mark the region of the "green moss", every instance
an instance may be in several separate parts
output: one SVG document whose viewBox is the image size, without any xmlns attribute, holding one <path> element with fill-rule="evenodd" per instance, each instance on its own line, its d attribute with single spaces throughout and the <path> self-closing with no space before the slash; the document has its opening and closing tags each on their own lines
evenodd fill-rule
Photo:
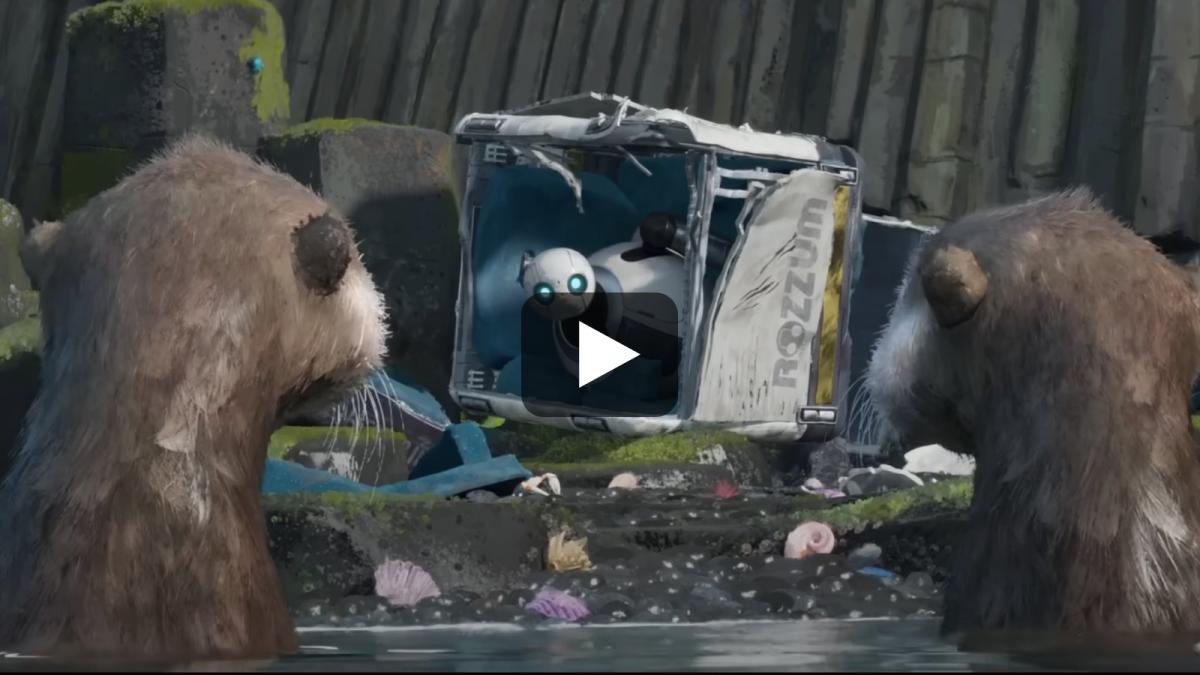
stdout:
<svg viewBox="0 0 1200 675">
<path fill-rule="evenodd" d="M 490 429 L 499 428 L 505 424 L 506 420 L 502 418 L 492 415 L 481 415 L 473 414 L 467 411 L 460 411 L 460 422 L 475 421 L 481 428 Z"/>
<path fill-rule="evenodd" d="M 262 60 L 263 68 L 255 77 L 255 87 L 252 104 L 261 123 L 285 123 L 290 117 L 290 91 L 285 75 L 283 58 L 285 33 L 281 16 L 271 3 L 260 0 L 255 5 L 261 8 L 262 22 L 251 31 L 251 35 L 243 44 L 239 52 L 241 63 L 247 63 L 256 56 Z"/>
<path fill-rule="evenodd" d="M 620 462 L 695 462 L 699 451 L 721 445 L 727 449 L 749 443 L 744 437 L 730 432 L 714 432 L 700 431 L 665 434 L 640 438 L 605 454 L 607 461 Z"/>
<path fill-rule="evenodd" d="M 629 440 L 602 432 L 579 432 L 555 437 L 544 446 L 544 451 L 538 455 L 534 461 L 555 463 L 595 461 L 604 461 L 608 453 L 619 448 Z"/>
<path fill-rule="evenodd" d="M 1200 415 L 1196 415 L 1191 417 L 1192 423 L 1193 428 L 1199 432 L 1200 432 Z"/>
<path fill-rule="evenodd" d="M 16 207 L 4 200 L 0 198 L 0 229 L 6 230 L 15 229 L 19 229 L 21 222 L 20 214 Z"/>
<path fill-rule="evenodd" d="M 933 507 L 943 510 L 965 510 L 970 506 L 973 490 L 971 478 L 946 480 L 916 488 L 901 490 L 836 506 L 820 509 L 801 508 L 793 517 L 798 522 L 813 520 L 823 522 L 836 530 L 844 530 L 893 521 L 915 509 Z"/>
<path fill-rule="evenodd" d="M 41 352 L 41 327 L 40 320 L 36 318 L 27 318 L 0 329 L 0 363 L 5 362 L 20 354 Z"/>
<path fill-rule="evenodd" d="M 3 286 L 0 286 L 0 327 L 4 327 L 25 319 L 36 318 L 39 314 L 39 296 L 36 291 L 20 290 L 13 291 L 10 287 L 7 291 Z M 1 284 L 4 279 L 0 279 Z"/>
<path fill-rule="evenodd" d="M 123 176 L 132 168 L 133 160 L 131 153 L 127 150 L 118 148 L 93 148 L 83 151 L 64 151 L 62 157 L 62 191 L 59 217 L 81 207 L 94 196 L 118 183 Z"/>
<path fill-rule="evenodd" d="M 176 11 L 190 14 L 232 6 L 240 6 L 258 9 L 265 11 L 274 9 L 267 0 L 109 0 L 74 12 L 67 18 L 67 30 L 69 35 L 73 35 L 82 28 L 90 24 L 101 24 L 122 29 L 136 28 L 170 11 Z"/>
<path fill-rule="evenodd" d="M 268 456 L 275 459 L 282 459 L 286 452 L 301 442 L 326 439 L 333 433 L 341 440 L 349 441 L 356 437 L 364 442 L 370 442 L 375 440 L 382 434 L 385 440 L 392 442 L 403 442 L 407 438 L 404 433 L 390 430 L 381 431 L 373 428 L 356 430 L 350 427 L 282 427 L 273 433 L 268 448 Z"/>
<path fill-rule="evenodd" d="M 616 473 L 628 471 L 636 473 L 642 470 L 653 470 L 663 466 L 665 462 L 619 462 L 597 461 L 573 462 L 545 462 L 538 460 L 522 462 L 521 464 L 537 476 L 544 473 L 565 474 L 569 472 L 576 473 Z"/>
<path fill-rule="evenodd" d="M 545 451 L 535 457 L 532 461 L 536 463 L 557 463 L 580 462 L 621 464 L 686 463 L 695 462 L 699 451 L 720 445 L 727 449 L 751 443 L 745 438 L 735 433 L 714 431 L 691 431 L 642 437 L 633 440 L 599 432 L 578 432 L 557 437 L 549 443 Z"/>
<path fill-rule="evenodd" d="M 30 290 L 30 284 L 19 255 L 19 248 L 25 234 L 21 216 L 16 208 L 0 198 L 0 327 L 7 325 L 36 314 L 37 304 L 37 294 Z"/>
</svg>

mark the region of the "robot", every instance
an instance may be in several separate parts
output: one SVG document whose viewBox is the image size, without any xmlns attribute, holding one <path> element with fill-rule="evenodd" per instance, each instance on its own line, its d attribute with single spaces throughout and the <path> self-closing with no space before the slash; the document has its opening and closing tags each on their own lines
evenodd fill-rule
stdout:
<svg viewBox="0 0 1200 675">
<path fill-rule="evenodd" d="M 595 291 L 595 274 L 588 260 L 579 252 L 571 248 L 558 247 L 545 250 L 535 256 L 528 252 L 523 255 L 521 272 L 518 279 L 528 296 L 533 298 L 536 303 L 534 307 L 540 314 L 553 321 L 559 321 L 582 315 L 590 303 Z"/>
<path fill-rule="evenodd" d="M 534 308 L 553 323 L 554 340 L 560 361 L 573 376 L 578 372 L 578 321 L 582 321 L 645 356 L 660 360 L 666 377 L 674 377 L 679 361 L 681 315 L 685 306 L 687 277 L 683 258 L 684 236 L 674 217 L 664 214 L 652 214 L 643 221 L 632 241 L 605 247 L 586 257 L 574 249 L 560 247 L 547 249 L 535 255 L 528 251 L 523 258 L 520 281 L 526 293 L 536 301 Z"/>
</svg>

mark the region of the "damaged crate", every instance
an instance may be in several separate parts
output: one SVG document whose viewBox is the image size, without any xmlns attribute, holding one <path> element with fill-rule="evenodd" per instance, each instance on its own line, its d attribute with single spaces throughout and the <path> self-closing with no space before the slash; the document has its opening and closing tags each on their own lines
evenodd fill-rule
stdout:
<svg viewBox="0 0 1200 675">
<path fill-rule="evenodd" d="M 467 183 L 461 215 L 462 258 L 451 394 L 465 410 L 559 427 L 641 435 L 698 427 L 728 429 L 761 441 L 821 441 L 847 432 L 851 383 L 882 317 L 852 335 L 849 320 L 867 223 L 919 237 L 922 229 L 907 222 L 863 216 L 860 157 L 850 148 L 813 136 L 761 132 L 712 123 L 675 110 L 646 108 L 622 97 L 588 93 L 507 112 L 468 114 L 456 127 L 457 140 L 470 146 Z M 588 362 L 598 340 L 629 348 L 628 363 L 597 377 Z M 898 283 L 902 265 L 891 276 Z"/>
</svg>

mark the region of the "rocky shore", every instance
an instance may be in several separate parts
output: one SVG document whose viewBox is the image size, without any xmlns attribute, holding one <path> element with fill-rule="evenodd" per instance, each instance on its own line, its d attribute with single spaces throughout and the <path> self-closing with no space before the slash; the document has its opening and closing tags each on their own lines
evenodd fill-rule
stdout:
<svg viewBox="0 0 1200 675">
<path fill-rule="evenodd" d="M 564 485 L 561 496 L 497 496 L 481 492 L 450 500 L 433 500 L 334 496 L 268 497 L 266 504 L 273 550 L 299 626 L 425 625 L 482 622 L 513 622 L 532 625 L 563 620 L 544 606 L 568 604 L 560 614 L 580 623 L 649 622 L 675 623 L 735 619 L 906 618 L 939 614 L 946 558 L 970 495 L 969 480 L 929 478 L 924 486 L 866 498 L 827 499 L 787 488 L 749 490 L 725 500 L 700 487 L 613 489 Z M 407 562 L 428 573 L 438 593 L 401 607 L 376 594 L 374 570 L 388 560 Z M 832 552 L 795 559 L 783 556 L 786 537 L 801 522 L 825 522 L 837 536 Z M 580 545 L 585 557 L 556 572 L 549 542 L 556 534 Z"/>
</svg>

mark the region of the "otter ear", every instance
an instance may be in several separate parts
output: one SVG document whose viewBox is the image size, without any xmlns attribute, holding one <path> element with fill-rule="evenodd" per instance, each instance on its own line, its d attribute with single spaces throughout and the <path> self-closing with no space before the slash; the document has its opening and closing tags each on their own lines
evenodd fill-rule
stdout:
<svg viewBox="0 0 1200 675">
<path fill-rule="evenodd" d="M 309 288 L 319 295 L 328 295 L 336 291 L 351 261 L 355 248 L 353 238 L 349 228 L 345 223 L 330 214 L 326 214 L 312 218 L 297 229 L 292 235 L 297 273 Z"/>
<path fill-rule="evenodd" d="M 926 253 L 920 267 L 920 276 L 923 292 L 939 324 L 945 328 L 952 328 L 970 319 L 985 296 L 988 288 L 988 277 L 971 251 L 951 245 L 937 247 Z"/>
<path fill-rule="evenodd" d="M 24 239 L 20 247 L 19 256 L 26 274 L 30 279 L 35 289 L 42 287 L 51 267 L 52 250 L 60 234 L 62 227 L 62 223 L 57 221 L 49 221 L 41 222 L 35 221 L 33 228 Z"/>
</svg>

